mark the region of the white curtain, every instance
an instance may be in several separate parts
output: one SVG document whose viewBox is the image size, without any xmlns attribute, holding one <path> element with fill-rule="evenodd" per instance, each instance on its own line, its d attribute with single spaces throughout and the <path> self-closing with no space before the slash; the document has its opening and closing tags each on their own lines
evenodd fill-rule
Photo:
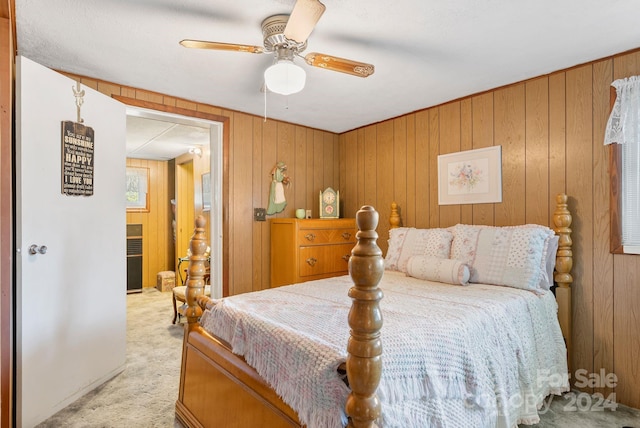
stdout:
<svg viewBox="0 0 640 428">
<path fill-rule="evenodd" d="M 618 79 L 611 84 L 616 90 L 617 95 L 614 106 L 608 121 L 605 134 L 605 145 L 613 143 L 623 144 L 630 143 L 639 144 L 640 140 L 640 76 L 634 76 L 624 79 Z"/>
<path fill-rule="evenodd" d="M 605 145 L 613 143 L 621 144 L 622 156 L 621 190 L 622 204 L 622 245 L 626 247 L 635 247 L 633 253 L 640 247 L 640 75 L 617 80 L 611 84 L 616 90 L 616 100 L 605 130 Z"/>
</svg>

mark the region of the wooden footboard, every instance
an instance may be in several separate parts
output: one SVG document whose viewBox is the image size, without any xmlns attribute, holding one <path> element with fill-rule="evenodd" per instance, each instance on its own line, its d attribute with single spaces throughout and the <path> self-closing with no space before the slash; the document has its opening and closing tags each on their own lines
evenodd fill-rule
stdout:
<svg viewBox="0 0 640 428">
<path fill-rule="evenodd" d="M 233 354 L 228 346 L 209 334 L 197 323 L 209 299 L 204 293 L 205 251 L 207 246 L 204 233 L 205 219 L 200 215 L 196 220 L 196 227 L 190 243 L 191 253 L 187 286 L 187 307 L 180 376 L 180 387 L 176 404 L 176 417 L 185 427 L 246 427 L 253 426 L 284 427 L 301 426 L 294 411 L 281 400 L 277 395 L 241 357 Z"/>
<path fill-rule="evenodd" d="M 277 395 L 244 360 L 231 352 L 229 347 L 206 332 L 199 325 L 195 324 L 186 329 L 185 334 L 179 397 L 176 406 L 176 415 L 184 426 L 191 427 L 250 427 L 254 426 L 283 427 L 300 427 L 296 413 L 280 399 Z"/>
<path fill-rule="evenodd" d="M 253 426 L 286 427 L 300 427 L 296 413 L 280 399 L 277 395 L 256 372 L 240 357 L 232 353 L 228 346 L 202 329 L 198 321 L 209 298 L 203 294 L 204 285 L 206 240 L 204 234 L 205 219 L 200 215 L 196 220 L 196 228 L 190 242 L 191 255 L 188 268 L 186 322 L 184 335 L 179 394 L 176 404 L 176 417 L 185 427 L 248 427 Z"/>
<path fill-rule="evenodd" d="M 210 298 L 203 295 L 204 283 L 206 243 L 204 233 L 205 219 L 200 215 L 196 220 L 196 228 L 190 244 L 191 253 L 187 286 L 185 315 L 187 319 L 184 336 L 179 395 L 176 404 L 176 416 L 185 427 L 302 427 L 295 411 L 282 401 L 271 387 L 240 357 L 232 353 L 228 346 L 202 329 L 197 322 Z M 374 427 L 374 420 L 380 415 L 380 405 L 375 393 L 380 379 L 382 347 L 380 341 L 382 318 L 378 305 L 383 294 L 377 286 L 382 276 L 384 268 L 382 253 L 376 243 L 378 236 L 375 230 L 378 223 L 378 213 L 371 207 L 365 206 L 355 215 L 359 230 L 356 243 L 349 262 L 349 270 L 355 285 L 348 292 L 353 301 L 348 321 L 351 328 L 351 336 L 347 348 L 347 374 L 352 392 L 347 401 L 346 410 L 351 427 Z"/>
</svg>

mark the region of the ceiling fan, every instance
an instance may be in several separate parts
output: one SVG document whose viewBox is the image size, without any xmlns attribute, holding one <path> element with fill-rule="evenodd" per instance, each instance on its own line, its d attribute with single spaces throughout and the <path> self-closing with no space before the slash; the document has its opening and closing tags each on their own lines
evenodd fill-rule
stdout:
<svg viewBox="0 0 640 428">
<path fill-rule="evenodd" d="M 257 54 L 274 53 L 274 64 L 265 70 L 265 84 L 270 91 L 286 95 L 298 92 L 304 87 L 306 76 L 304 70 L 293 62 L 294 56 L 302 57 L 308 65 L 349 74 L 360 77 L 367 77 L 374 73 L 374 65 L 314 52 L 304 56 L 300 55 L 307 47 L 307 39 L 325 10 L 325 5 L 317 0 L 297 0 L 290 15 L 283 14 L 271 16 L 262 21 L 263 46 L 258 46 L 186 39 L 179 42 L 182 46 L 190 48 L 245 52 Z"/>
</svg>

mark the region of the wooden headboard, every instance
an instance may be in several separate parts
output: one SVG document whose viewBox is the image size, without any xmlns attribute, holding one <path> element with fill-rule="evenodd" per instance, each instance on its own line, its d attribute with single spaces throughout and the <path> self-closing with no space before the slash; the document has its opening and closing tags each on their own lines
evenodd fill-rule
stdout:
<svg viewBox="0 0 640 428">
<path fill-rule="evenodd" d="M 555 227 L 554 230 L 559 237 L 559 242 L 556 257 L 554 280 L 557 285 L 555 292 L 556 298 L 558 305 L 558 317 L 565 342 L 567 347 L 569 371 L 571 371 L 572 338 L 572 311 L 571 288 L 574 279 L 570 273 L 573 265 L 572 243 L 570 226 L 572 222 L 572 216 L 567 206 L 568 197 L 565 193 L 556 195 L 556 208 L 554 212 L 553 219 Z"/>
</svg>

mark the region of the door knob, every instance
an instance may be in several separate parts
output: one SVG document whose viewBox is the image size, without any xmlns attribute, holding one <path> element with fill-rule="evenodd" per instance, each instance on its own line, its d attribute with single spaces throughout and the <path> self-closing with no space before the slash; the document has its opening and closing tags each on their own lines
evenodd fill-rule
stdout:
<svg viewBox="0 0 640 428">
<path fill-rule="evenodd" d="M 39 246 L 35 244 L 34 244 L 29 247 L 29 254 L 30 254 L 34 255 L 39 253 L 42 254 L 46 254 L 47 250 L 47 247 L 43 245 L 41 246 Z"/>
</svg>

